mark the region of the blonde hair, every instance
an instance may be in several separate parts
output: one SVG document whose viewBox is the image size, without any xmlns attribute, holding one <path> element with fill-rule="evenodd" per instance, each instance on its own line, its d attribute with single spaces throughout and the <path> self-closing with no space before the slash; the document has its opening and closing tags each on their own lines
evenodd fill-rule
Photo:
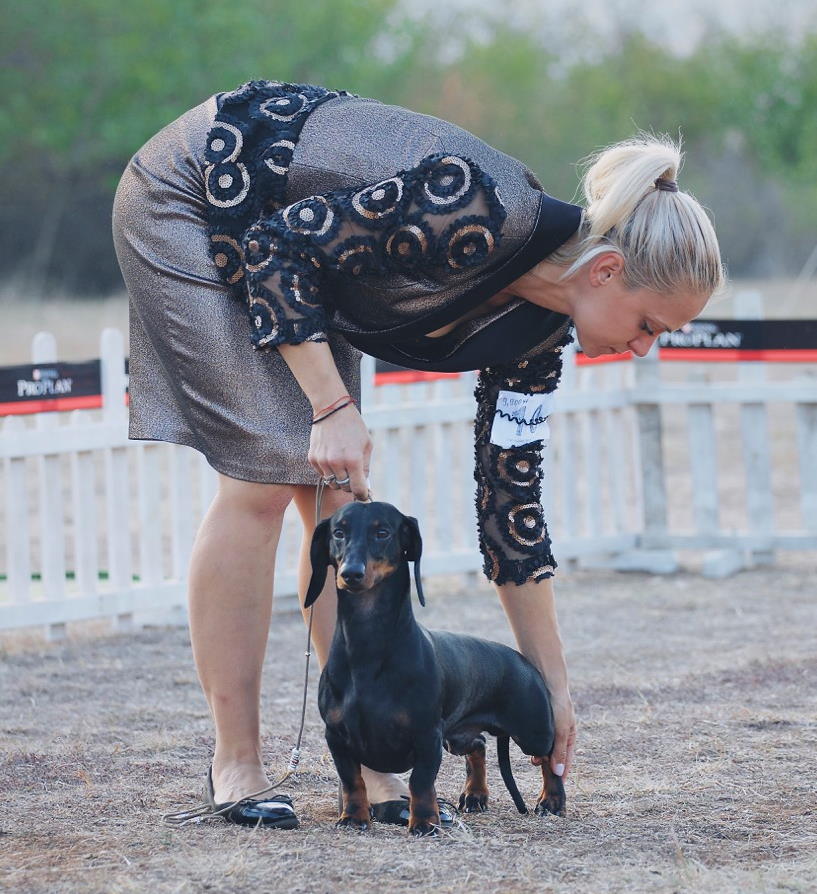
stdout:
<svg viewBox="0 0 817 894">
<path fill-rule="evenodd" d="M 581 183 L 586 204 L 578 236 L 552 254 L 547 260 L 568 268 L 562 278 L 567 278 L 596 256 L 606 251 L 615 251 L 624 258 L 623 282 L 629 289 L 645 288 L 664 293 L 683 290 L 709 296 L 723 286 L 724 274 L 717 237 L 707 213 L 692 195 L 676 190 L 676 182 L 682 163 L 682 149 L 668 137 L 641 134 L 636 137 L 613 145 L 596 153 L 586 160 L 587 168 Z"/>
</svg>

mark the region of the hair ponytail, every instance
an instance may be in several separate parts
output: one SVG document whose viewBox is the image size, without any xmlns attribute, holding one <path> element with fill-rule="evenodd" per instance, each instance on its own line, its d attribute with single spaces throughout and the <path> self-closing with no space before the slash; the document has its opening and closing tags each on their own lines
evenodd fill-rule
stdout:
<svg viewBox="0 0 817 894">
<path fill-rule="evenodd" d="M 612 250 L 621 254 L 625 261 L 623 280 L 628 288 L 647 288 L 661 293 L 683 290 L 710 295 L 722 286 L 724 277 L 717 238 L 713 226 L 702 206 L 689 194 L 678 190 L 676 182 L 683 160 L 681 149 L 668 137 L 641 135 L 609 147 L 591 156 L 582 183 L 586 206 L 578 238 L 551 255 L 548 260 L 568 268 L 564 276 L 569 277 L 598 254 Z"/>
</svg>

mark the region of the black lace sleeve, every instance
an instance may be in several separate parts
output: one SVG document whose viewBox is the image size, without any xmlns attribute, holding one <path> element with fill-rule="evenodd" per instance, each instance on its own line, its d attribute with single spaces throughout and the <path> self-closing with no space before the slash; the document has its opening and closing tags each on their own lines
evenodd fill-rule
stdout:
<svg viewBox="0 0 817 894">
<path fill-rule="evenodd" d="M 484 560 L 484 571 L 488 579 L 498 584 L 537 581 L 553 576 L 557 564 L 551 552 L 551 542 L 540 501 L 542 476 L 541 465 L 543 442 L 539 440 L 519 446 L 504 447 L 491 443 L 491 434 L 500 390 L 529 394 L 548 394 L 556 390 L 562 367 L 561 351 L 571 338 L 569 325 L 565 325 L 549 339 L 530 351 L 516 363 L 483 369 L 480 373 L 475 394 L 478 403 L 475 430 L 475 478 L 477 482 L 476 504 L 480 545 Z"/>
<path fill-rule="evenodd" d="M 375 184 L 309 197 L 262 218 L 244 234 L 243 249 L 254 345 L 259 348 L 311 340 L 325 340 L 331 311 L 331 279 L 335 276 L 380 276 L 440 266 L 452 271 L 484 263 L 500 242 L 505 213 L 492 178 L 468 159 L 452 155 L 429 155 L 416 167 Z"/>
</svg>

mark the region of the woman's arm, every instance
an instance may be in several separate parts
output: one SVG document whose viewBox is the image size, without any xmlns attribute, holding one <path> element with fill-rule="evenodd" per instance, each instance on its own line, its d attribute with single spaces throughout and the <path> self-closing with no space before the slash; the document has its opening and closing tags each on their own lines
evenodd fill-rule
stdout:
<svg viewBox="0 0 817 894">
<path fill-rule="evenodd" d="M 577 727 L 568 685 L 566 664 L 557 620 L 552 580 L 556 566 L 550 547 L 550 540 L 540 502 L 542 450 L 546 448 L 541 440 L 525 443 L 523 424 L 517 429 L 521 446 L 506 446 L 508 433 L 504 428 L 496 433 L 500 445 L 492 442 L 500 392 L 509 391 L 527 401 L 527 396 L 533 396 L 532 410 L 525 402 L 512 412 L 532 421 L 541 416 L 548 402 L 543 397 L 555 391 L 561 374 L 561 348 L 569 338 L 569 330 L 557 331 L 516 363 L 481 371 L 476 394 L 478 405 L 475 432 L 475 451 L 480 543 L 486 575 L 494 582 L 521 652 L 539 669 L 550 691 L 556 731 L 550 769 L 563 776 L 571 767 Z M 532 424 L 528 434 L 544 438 L 548 431 Z"/>
<path fill-rule="evenodd" d="M 576 721 L 568 683 L 567 670 L 557 617 L 552 578 L 535 582 L 529 581 L 520 585 L 509 583 L 495 586 L 520 650 L 540 671 L 550 692 L 556 730 L 556 737 L 551 758 L 551 768 L 556 775 L 566 777 L 573 763 L 576 734 Z"/>
</svg>

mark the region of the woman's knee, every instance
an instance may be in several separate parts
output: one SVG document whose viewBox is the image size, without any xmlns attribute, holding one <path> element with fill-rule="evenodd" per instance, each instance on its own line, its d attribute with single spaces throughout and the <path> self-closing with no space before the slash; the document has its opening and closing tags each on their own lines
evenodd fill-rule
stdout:
<svg viewBox="0 0 817 894">
<path fill-rule="evenodd" d="M 238 480 L 219 473 L 218 499 L 233 509 L 256 517 L 258 522 L 279 523 L 294 495 L 294 486 L 286 484 L 268 484 Z"/>
</svg>

